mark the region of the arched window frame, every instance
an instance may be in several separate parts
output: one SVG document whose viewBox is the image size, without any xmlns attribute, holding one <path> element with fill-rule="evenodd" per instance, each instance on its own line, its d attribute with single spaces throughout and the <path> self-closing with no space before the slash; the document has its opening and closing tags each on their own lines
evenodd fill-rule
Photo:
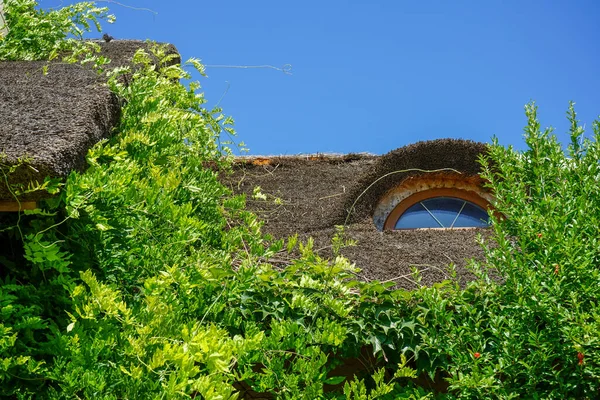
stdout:
<svg viewBox="0 0 600 400">
<path fill-rule="evenodd" d="M 396 205 L 396 206 L 388 215 L 384 224 L 384 230 L 395 230 L 396 223 L 408 208 L 422 201 L 439 197 L 451 197 L 461 199 L 472 203 L 482 208 L 487 211 L 492 208 L 491 203 L 476 193 L 471 191 L 452 188 L 433 188 L 426 190 L 420 191 L 409 196 Z M 457 229 L 455 228 L 423 228 L 426 229 Z M 422 228 L 414 228 L 417 229 L 424 229 Z M 470 229 L 468 228 L 460 228 L 463 229 Z"/>
</svg>

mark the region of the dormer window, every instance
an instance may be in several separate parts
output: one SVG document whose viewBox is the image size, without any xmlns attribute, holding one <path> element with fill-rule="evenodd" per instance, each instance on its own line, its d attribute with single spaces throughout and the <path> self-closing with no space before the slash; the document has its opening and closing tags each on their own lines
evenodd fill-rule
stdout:
<svg viewBox="0 0 600 400">
<path fill-rule="evenodd" d="M 448 229 L 465 228 L 480 228 L 489 226 L 489 218 L 487 210 L 491 207 L 489 202 L 478 194 L 473 191 L 454 188 L 431 188 L 408 195 L 395 205 L 392 211 L 388 214 L 384 224 L 383 230 L 398 230 L 432 228 Z"/>
<path fill-rule="evenodd" d="M 487 213 L 484 209 L 469 201 L 460 198 L 452 197 L 435 197 L 417 202 L 404 211 L 395 224 L 394 229 L 440 228 L 488 227 L 489 223 L 489 218 Z"/>
</svg>

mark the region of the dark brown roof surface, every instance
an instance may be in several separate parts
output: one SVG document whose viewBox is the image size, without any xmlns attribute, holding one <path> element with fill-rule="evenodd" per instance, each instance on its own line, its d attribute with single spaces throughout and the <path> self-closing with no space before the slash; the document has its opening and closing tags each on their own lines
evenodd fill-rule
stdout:
<svg viewBox="0 0 600 400">
<path fill-rule="evenodd" d="M 486 144 L 467 140 L 455 139 L 440 139 L 436 140 L 418 142 L 392 151 L 380 157 L 375 165 L 365 175 L 360 177 L 354 187 L 355 191 L 349 194 L 345 207 L 348 211 L 354 203 L 351 216 L 353 221 L 358 221 L 367 216 L 372 215 L 373 209 L 379 199 L 388 191 L 409 177 L 427 174 L 427 172 L 416 171 L 418 169 L 428 171 L 450 168 L 455 170 L 467 177 L 478 175 L 480 167 L 477 161 L 479 155 L 486 152 Z M 393 173 L 401 170 L 413 170 L 405 173 Z M 388 174 L 387 178 L 378 179 Z"/>
<path fill-rule="evenodd" d="M 450 167 L 470 178 L 478 173 L 477 157 L 487 149 L 485 144 L 453 139 L 444 139 L 413 144 L 393 151 L 383 156 L 363 155 L 335 156 L 297 156 L 241 158 L 237 160 L 233 175 L 222 178 L 235 192 L 246 194 L 248 207 L 265 221 L 264 231 L 276 238 L 285 238 L 297 233 L 305 239 L 312 236 L 315 240 L 315 247 L 323 256 L 331 256 L 331 241 L 336 225 L 345 225 L 350 207 L 361 193 L 356 212 L 352 214 L 346 229 L 348 237 L 357 241 L 357 246 L 346 248 L 341 252 L 361 269 L 360 279 L 396 282 L 399 287 L 415 288 L 411 273 L 413 266 L 422 271 L 422 284 L 431 284 L 448 278 L 447 266 L 453 262 L 457 267 L 458 280 L 463 284 L 474 277 L 465 267 L 469 258 L 483 258 L 483 253 L 476 241 L 477 236 L 490 234 L 487 229 L 442 230 L 436 229 L 387 232 L 377 231 L 372 218 L 373 208 L 382 196 L 410 176 L 423 173 L 417 172 L 394 174 L 370 187 L 371 183 L 390 172 L 412 168 L 431 170 Z M 260 191 L 267 199 L 253 198 L 253 189 L 260 185 Z"/>
<path fill-rule="evenodd" d="M 117 125 L 120 113 L 119 101 L 106 86 L 102 78 L 90 69 L 74 64 L 50 63 L 47 75 L 42 74 L 47 62 L 15 61 L 0 62 L 0 147 L 1 163 L 5 166 L 14 165 L 18 159 L 29 158 L 29 165 L 21 167 L 10 177 L 10 182 L 27 185 L 31 182 L 42 182 L 46 176 L 64 177 L 73 169 L 85 168 L 85 157 L 89 148 L 102 139 L 110 136 Z M 113 41 L 109 43 L 101 42 L 102 54 L 112 60 L 111 67 L 126 65 L 138 48 L 147 48 L 148 44 L 137 41 Z M 0 199 L 9 200 L 14 198 L 3 182 L 0 186 Z M 22 200 L 48 196 L 39 192 L 21 197 Z M 177 51 L 172 45 L 169 51 Z"/>
<path fill-rule="evenodd" d="M 364 174 L 375 164 L 378 156 L 366 155 L 331 156 L 319 155 L 317 156 L 302 156 L 243 159 L 238 161 L 233 175 L 227 178 L 227 183 L 238 193 L 246 193 L 249 208 L 260 216 L 266 223 L 269 232 L 274 233 L 278 236 L 284 236 L 332 227 L 343 223 L 345 216 L 344 204 L 355 183 L 355 178 Z M 268 197 L 267 201 L 252 198 L 253 188 L 259 186 Z"/>
<path fill-rule="evenodd" d="M 487 229 L 480 228 L 447 230 L 443 229 L 427 229 L 392 231 L 378 231 L 370 220 L 362 223 L 350 224 L 346 229 L 347 237 L 356 241 L 356 246 L 343 248 L 341 254 L 353 262 L 361 271 L 358 275 L 359 279 L 366 281 L 394 282 L 398 288 L 414 289 L 417 285 L 412 273 L 414 268 L 420 272 L 422 285 L 430 285 L 452 278 L 448 268 L 451 263 L 456 266 L 457 279 L 461 286 L 472 280 L 475 276 L 465 267 L 471 258 L 483 259 L 483 250 L 477 243 L 478 235 L 488 237 L 491 232 Z M 335 229 L 311 232 L 311 235 L 315 240 L 315 248 L 322 249 L 320 255 L 327 257 L 332 257 L 329 245 Z"/>
<path fill-rule="evenodd" d="M 120 109 L 118 100 L 103 83 L 96 73 L 79 65 L 53 63 L 45 76 L 42 71 L 46 62 L 0 62 L 0 116 L 2 120 L 0 124 L 0 150 L 7 158 L 2 162 L 12 165 L 20 158 L 26 157 L 30 158 L 30 166 L 20 168 L 11 177 L 12 182 L 26 183 L 33 181 L 43 182 L 46 176 L 66 176 L 71 170 L 82 168 L 85 164 L 85 156 L 89 148 L 98 141 L 108 136 L 118 120 Z M 0 188 L 0 198 L 8 200 L 12 197 L 3 184 Z"/>
</svg>

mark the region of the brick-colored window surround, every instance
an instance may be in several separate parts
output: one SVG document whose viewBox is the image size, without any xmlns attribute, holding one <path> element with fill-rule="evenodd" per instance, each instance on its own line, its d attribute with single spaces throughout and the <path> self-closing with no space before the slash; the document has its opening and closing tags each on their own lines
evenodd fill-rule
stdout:
<svg viewBox="0 0 600 400">
<path fill-rule="evenodd" d="M 407 197 L 398 204 L 396 206 L 389 214 L 384 224 L 384 230 L 395 230 L 396 224 L 405 211 L 414 205 L 422 201 L 435 198 L 442 197 L 457 198 L 474 204 L 485 210 L 491 209 L 490 203 L 485 199 L 476 193 L 471 191 L 452 188 L 432 188 L 432 189 L 421 191 L 413 194 Z M 450 229 L 448 228 L 437 228 L 440 229 Z"/>
</svg>

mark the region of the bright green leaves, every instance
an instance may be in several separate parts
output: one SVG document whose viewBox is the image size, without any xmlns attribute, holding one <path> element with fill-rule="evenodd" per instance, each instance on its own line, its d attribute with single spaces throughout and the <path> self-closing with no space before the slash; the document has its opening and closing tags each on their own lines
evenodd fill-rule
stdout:
<svg viewBox="0 0 600 400">
<path fill-rule="evenodd" d="M 89 57 L 93 44 L 68 38 L 69 34 L 80 40 L 83 34 L 91 30 L 92 24 L 100 32 L 100 20 L 114 21 L 114 16 L 108 15 L 108 9 L 96 7 L 91 2 L 81 2 L 51 11 L 45 11 L 36 8 L 37 2 L 33 0 L 4 0 L 4 10 L 8 33 L 4 38 L 0 38 L 0 60 L 46 60 L 66 55 L 66 58 L 73 61 L 80 60 L 82 56 Z M 101 61 L 96 56 L 86 60 L 96 62 Z"/>
<path fill-rule="evenodd" d="M 100 284 L 91 271 L 85 271 L 80 274 L 82 280 L 88 286 L 89 294 L 86 296 L 94 301 L 83 302 L 81 307 L 76 310 L 80 317 L 86 319 L 94 319 L 101 314 L 104 317 L 114 318 L 120 321 L 127 322 L 131 316 L 131 312 L 120 298 L 120 293 L 106 285 Z M 73 297 L 77 298 L 86 292 L 79 286 L 73 290 Z"/>
<path fill-rule="evenodd" d="M 596 310 L 599 295 L 597 262 L 600 258 L 597 244 L 597 226 L 600 221 L 597 178 L 599 174 L 598 156 L 600 135 L 596 130 L 592 138 L 585 138 L 571 102 L 568 111 L 570 142 L 566 152 L 550 128 L 542 131 L 535 104 L 526 105 L 528 121 L 524 136 L 529 149 L 522 153 L 493 144 L 490 149 L 490 162 L 484 162 L 484 175 L 496 195 L 495 209 L 507 219 L 497 219 L 493 225 L 497 245 L 487 247 L 488 262 L 503 274 L 505 281 L 497 290 L 502 307 L 487 312 L 494 317 L 486 318 L 481 314 L 481 327 L 488 323 L 492 332 L 487 341 L 487 349 L 493 353 L 469 376 L 453 381 L 453 387 L 469 386 L 473 391 L 475 386 L 495 388 L 499 385 L 498 374 L 510 378 L 512 392 L 520 393 L 519 384 L 531 392 L 545 393 L 540 397 L 593 396 L 590 387 L 577 384 L 580 374 L 596 374 L 590 364 L 578 364 L 577 353 L 589 355 L 592 350 L 585 345 L 582 350 L 576 346 L 591 336 L 584 334 L 598 328 L 597 320 L 589 315 L 586 310 Z"/>
<path fill-rule="evenodd" d="M 25 258 L 42 271 L 53 269 L 61 273 L 67 273 L 70 263 L 68 259 L 70 257 L 68 253 L 60 251 L 60 247 L 55 243 L 48 242 L 40 239 L 42 238 L 38 235 L 31 234 L 26 237 L 26 241 L 24 243 Z"/>
<path fill-rule="evenodd" d="M 204 76 L 206 76 L 205 72 L 205 68 L 201 61 L 199 59 L 195 58 L 191 58 L 185 63 L 191 65 L 192 65 L 198 72 Z"/>
<path fill-rule="evenodd" d="M 232 371 L 236 356 L 245 352 L 245 342 L 235 338 L 230 338 L 225 331 L 212 324 L 203 324 L 199 322 L 185 322 L 177 317 L 178 309 L 164 304 L 164 308 L 150 296 L 141 308 L 137 307 L 135 313 L 124 303 L 119 292 L 99 282 L 90 272 L 86 271 L 81 276 L 87 287 L 79 286 L 73 292 L 76 304 L 78 320 L 70 324 L 67 330 L 75 334 L 83 342 L 102 340 L 105 346 L 120 343 L 114 349 L 121 355 L 118 362 L 119 372 L 124 375 L 120 379 L 126 381 L 133 388 L 143 384 L 148 379 L 156 376 L 160 385 L 157 389 L 162 393 L 177 396 L 182 393 L 196 393 L 206 396 L 222 396 L 227 399 L 233 396 L 234 389 L 229 383 L 233 376 Z M 259 333 L 255 337 L 248 339 L 252 350 L 263 335 Z M 108 355 L 105 351 L 95 356 L 100 366 L 107 361 L 103 359 Z M 125 387 L 121 387 L 119 393 L 134 393 Z M 94 332 L 102 333 L 102 336 L 95 336 Z"/>
<path fill-rule="evenodd" d="M 473 268 L 482 279 L 463 288 L 448 282 L 414 291 L 393 290 L 394 283 L 358 282 L 356 267 L 340 256 L 340 249 L 354 243 L 339 227 L 332 241 L 333 261 L 320 257 L 312 239 L 289 238 L 287 243 L 262 236 L 260 219 L 245 209 L 243 196 L 232 196 L 217 178 L 231 169 L 231 153 L 221 135 L 233 136 L 233 120 L 217 108 L 207 111 L 199 83 L 180 84 L 190 76 L 161 46 L 150 46 L 150 53 L 140 50 L 134 55 L 134 66 L 109 71 L 109 86 L 123 101 L 122 117 L 115 137 L 93 146 L 88 155 L 88 170 L 70 174 L 59 197 L 50 201 L 52 210 L 19 216 L 0 232 L 12 252 L 2 255 L 0 297 L 0 396 L 35 395 L 50 398 L 236 398 L 234 383 L 244 381 L 254 389 L 290 399 L 344 398 L 348 399 L 425 398 L 438 394 L 450 398 L 515 398 L 537 393 L 540 398 L 594 397 L 598 394 L 599 299 L 600 153 L 600 124 L 594 123 L 594 138 L 585 138 L 572 106 L 568 110 L 571 142 L 566 155 L 550 130 L 541 130 L 534 105 L 527 105 L 526 152 L 492 144 L 483 173 L 496 197 L 496 209 L 507 218 L 493 217 L 494 244 L 486 244 L 487 263 Z M 5 5 L 10 32 L 0 43 L 0 59 L 49 59 L 65 51 L 75 59 L 102 64 L 94 55 L 97 45 L 64 39 L 70 34 L 79 37 L 107 15 L 106 10 L 85 2 L 50 12 L 38 11 L 31 0 L 6 0 Z M 353 378 L 338 371 L 337 367 L 350 359 L 361 360 Z M 502 285 L 487 278 L 486 269 L 502 275 Z M 55 194 L 61 185 L 48 181 L 41 187 Z M 192 58 L 187 64 L 204 74 L 201 62 Z M 257 186 L 255 198 L 271 201 Z"/>
</svg>

